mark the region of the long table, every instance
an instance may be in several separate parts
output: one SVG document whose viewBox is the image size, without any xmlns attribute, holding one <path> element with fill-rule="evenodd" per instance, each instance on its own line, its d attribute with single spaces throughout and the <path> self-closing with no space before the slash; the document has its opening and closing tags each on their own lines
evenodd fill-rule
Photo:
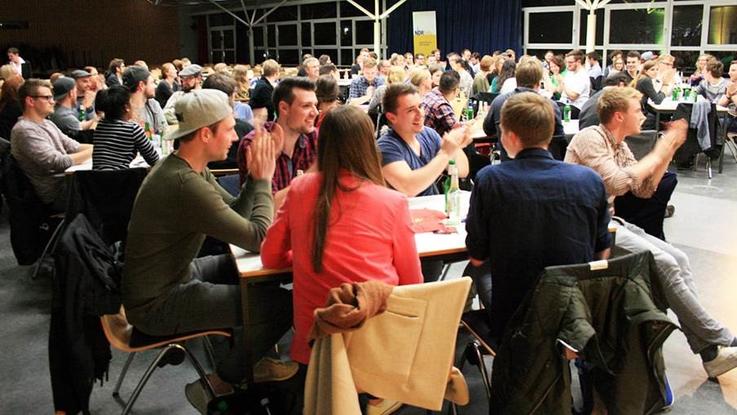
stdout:
<svg viewBox="0 0 737 415">
<path fill-rule="evenodd" d="M 243 343 L 246 368 L 246 381 L 250 384 L 254 378 L 251 363 L 253 355 L 253 344 L 247 327 L 250 317 L 251 287 L 256 284 L 268 282 L 275 283 L 286 283 L 292 281 L 291 269 L 268 269 L 263 267 L 259 254 L 250 252 L 234 245 L 230 245 L 231 254 L 234 260 L 240 276 L 241 297 L 244 326 L 243 335 Z M 415 241 L 419 257 L 425 259 L 435 259 L 449 261 L 459 261 L 467 258 L 465 241 L 466 235 L 465 221 L 456 227 L 457 233 L 446 234 L 426 233 L 415 234 Z M 444 211 L 444 195 L 435 195 L 431 196 L 409 198 L 409 209 L 431 209 Z M 462 216 L 465 218 L 470 203 L 470 192 L 462 192 L 461 203 Z"/>
</svg>

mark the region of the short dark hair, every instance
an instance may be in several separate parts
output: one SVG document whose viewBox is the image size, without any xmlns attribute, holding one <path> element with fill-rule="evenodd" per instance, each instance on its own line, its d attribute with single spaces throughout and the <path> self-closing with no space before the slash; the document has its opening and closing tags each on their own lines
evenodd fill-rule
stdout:
<svg viewBox="0 0 737 415">
<path fill-rule="evenodd" d="M 604 86 L 618 86 L 621 84 L 628 84 L 628 79 L 627 75 L 623 72 L 617 72 L 609 75 L 604 81 Z"/>
<path fill-rule="evenodd" d="M 18 48 L 14 47 L 10 47 L 9 49 L 8 47 L 7 53 L 18 54 L 19 54 L 19 52 Z"/>
<path fill-rule="evenodd" d="M 331 59 L 329 55 L 325 54 L 324 54 L 319 57 L 319 61 L 320 65 L 324 65 L 328 63 Z"/>
<path fill-rule="evenodd" d="M 282 79 L 274 89 L 272 97 L 272 101 L 275 109 L 278 113 L 279 109 L 279 103 L 283 101 L 291 105 L 294 99 L 293 89 L 295 88 L 314 92 L 316 88 L 314 82 L 305 77 L 287 77 Z"/>
<path fill-rule="evenodd" d="M 455 71 L 449 71 L 443 73 L 440 78 L 438 88 L 441 93 L 449 93 L 457 89 L 460 83 L 460 74 Z"/>
<path fill-rule="evenodd" d="M 578 61 L 583 63 L 583 59 L 584 53 L 579 49 L 574 49 L 570 51 L 564 56 L 568 57 L 572 57 Z"/>
<path fill-rule="evenodd" d="M 106 119 L 118 120 L 122 119 L 125 113 L 126 105 L 129 105 L 131 93 L 127 88 L 119 85 L 114 85 L 112 87 L 98 91 L 95 100 L 95 110 L 104 112 Z"/>
<path fill-rule="evenodd" d="M 230 76 L 226 74 L 220 73 L 215 73 L 208 76 L 206 80 L 203 82 L 202 87 L 204 89 L 212 89 L 219 90 L 223 92 L 230 98 L 234 92 L 237 85 L 235 80 Z"/>
<path fill-rule="evenodd" d="M 587 59 L 588 58 L 598 62 L 599 61 L 601 60 L 601 56 L 595 51 L 593 51 L 586 54 Z"/>
<path fill-rule="evenodd" d="M 339 100 L 339 88 L 338 84 L 336 80 L 333 76 L 327 75 L 320 76 L 316 82 L 316 95 L 318 103 L 329 102 L 333 102 Z"/>
<path fill-rule="evenodd" d="M 33 78 L 25 81 L 20 87 L 18 91 L 18 100 L 21 106 L 21 110 L 25 111 L 25 102 L 27 97 L 35 97 L 38 93 L 38 89 L 42 87 L 46 87 L 52 90 L 52 87 L 48 81 L 40 79 Z"/>
<path fill-rule="evenodd" d="M 626 54 L 626 58 L 635 58 L 640 59 L 641 56 L 639 52 L 637 51 L 631 51 Z"/>
<path fill-rule="evenodd" d="M 332 74 L 335 71 L 337 71 L 337 67 L 333 64 L 331 63 L 327 63 L 329 64 L 324 64 L 320 66 L 319 71 L 319 76 Z"/>
<path fill-rule="evenodd" d="M 417 89 L 411 84 L 398 83 L 387 86 L 382 103 L 384 113 L 392 113 L 396 114 L 398 102 L 398 99 L 403 96 L 418 93 Z"/>
</svg>

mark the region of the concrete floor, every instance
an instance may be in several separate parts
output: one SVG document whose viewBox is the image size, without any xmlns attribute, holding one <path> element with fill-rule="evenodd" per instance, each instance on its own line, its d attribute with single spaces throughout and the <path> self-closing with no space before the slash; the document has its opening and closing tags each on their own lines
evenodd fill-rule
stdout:
<svg viewBox="0 0 737 415">
<path fill-rule="evenodd" d="M 679 172 L 679 183 L 672 201 L 676 208 L 675 217 L 666 220 L 666 235 L 672 243 L 685 251 L 690 258 L 701 297 L 708 310 L 730 328 L 737 331 L 737 255 L 737 164 L 731 159 L 725 159 L 725 171 L 708 181 L 703 168 L 693 171 Z M 10 250 L 7 220 L 4 216 L 0 221 L 0 356 L 0 414 L 49 414 L 53 409 L 48 370 L 47 343 L 49 325 L 50 285 L 48 280 L 30 280 L 28 267 L 17 266 Z M 737 414 L 737 369 L 720 377 L 718 383 L 707 380 L 699 358 L 691 353 L 682 334 L 676 331 L 665 343 L 665 353 L 668 375 L 676 396 L 672 414 Z M 184 385 L 195 379 L 194 371 L 186 364 L 157 370 L 134 408 L 135 414 L 196 414 L 195 410 L 188 404 L 184 396 Z M 117 414 L 121 409 L 110 395 L 125 357 L 114 351 L 109 381 L 94 389 L 91 399 L 91 411 L 96 414 Z M 471 391 L 472 402 L 460 411 L 465 414 L 486 414 L 488 408 L 476 369 L 469 366 L 465 371 Z M 127 397 L 153 355 L 137 356 L 122 392 Z M 450 272 L 452 276 L 459 276 L 465 264 L 455 264 Z M 403 408 L 399 414 L 416 414 L 425 413 L 416 408 Z M 466 339 L 459 337 L 459 351 L 465 345 Z"/>
</svg>

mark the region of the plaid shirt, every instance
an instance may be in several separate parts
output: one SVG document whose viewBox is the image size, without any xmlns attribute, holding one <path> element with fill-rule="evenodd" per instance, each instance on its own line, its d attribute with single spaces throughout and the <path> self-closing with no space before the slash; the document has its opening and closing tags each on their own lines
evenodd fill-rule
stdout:
<svg viewBox="0 0 737 415">
<path fill-rule="evenodd" d="M 282 152 L 276 160 L 276 167 L 272 182 L 272 194 L 289 186 L 292 179 L 297 176 L 298 171 L 306 172 L 317 158 L 317 130 L 307 134 L 302 134 L 295 145 L 292 157 L 292 159 Z M 248 166 L 245 157 L 245 151 L 250 145 L 255 134 L 255 130 L 249 133 L 241 140 L 238 151 L 238 163 L 241 185 L 244 183 L 248 175 Z M 275 124 L 274 122 L 267 122 L 264 126 L 265 130 L 270 132 Z"/>
<path fill-rule="evenodd" d="M 447 132 L 454 128 L 458 121 L 451 105 L 438 89 L 436 88 L 425 96 L 420 106 L 425 113 L 424 125 L 431 128 L 435 129 L 439 135 L 443 136 Z"/>
<path fill-rule="evenodd" d="M 369 83 L 364 76 L 360 76 L 352 80 L 350 87 L 349 94 L 349 101 L 354 98 L 358 98 L 366 95 L 366 92 L 369 86 L 373 86 L 376 90 L 380 86 L 384 84 L 384 80 L 380 76 L 376 76 L 373 83 Z"/>
</svg>

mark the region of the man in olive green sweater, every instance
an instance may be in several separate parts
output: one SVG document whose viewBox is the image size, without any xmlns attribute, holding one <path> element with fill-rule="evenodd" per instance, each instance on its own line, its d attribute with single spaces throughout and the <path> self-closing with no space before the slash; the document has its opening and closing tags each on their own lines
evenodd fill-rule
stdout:
<svg viewBox="0 0 737 415">
<path fill-rule="evenodd" d="M 275 167 L 275 152 L 282 138 L 278 131 L 271 134 L 260 133 L 246 155 L 249 161 L 249 179 L 237 198 L 231 197 L 217 182 L 206 166 L 208 162 L 225 159 L 231 144 L 238 138 L 234 131 L 235 123 L 227 96 L 219 90 L 196 90 L 182 97 L 176 105 L 176 112 L 179 122 L 177 129 L 168 135 L 181 141 L 179 150 L 157 164 L 146 178 L 137 196 L 130 221 L 126 250 L 126 262 L 122 282 L 122 296 L 128 319 L 136 328 L 147 334 L 160 336 L 218 328 L 239 328 L 243 326 L 238 276 L 231 258 L 227 254 L 194 259 L 207 235 L 254 252 L 258 251 L 262 240 L 272 220 L 273 208 L 271 182 Z M 254 311 L 248 329 L 255 342 L 255 353 L 258 358 L 275 344 L 291 325 L 291 293 L 277 286 L 256 286 Z M 244 377 L 242 343 L 236 340 L 234 349 L 220 364 L 215 375 L 210 378 L 217 391 L 227 387 L 221 380 L 233 384 L 241 382 Z"/>
</svg>

